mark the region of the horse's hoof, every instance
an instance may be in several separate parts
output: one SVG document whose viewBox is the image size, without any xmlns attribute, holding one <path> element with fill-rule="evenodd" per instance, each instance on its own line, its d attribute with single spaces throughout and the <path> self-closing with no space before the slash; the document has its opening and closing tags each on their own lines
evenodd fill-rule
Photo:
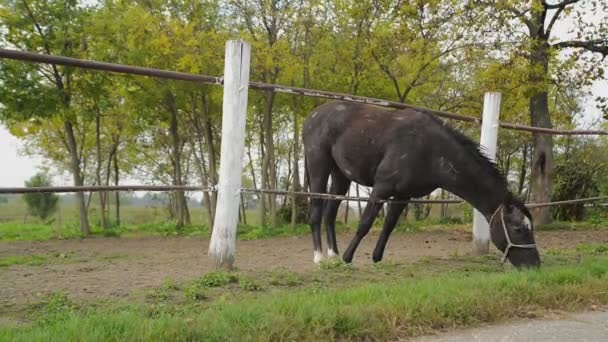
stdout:
<svg viewBox="0 0 608 342">
<path fill-rule="evenodd" d="M 323 255 L 321 251 L 314 251 L 313 262 L 318 265 L 321 263 L 323 259 Z"/>
<path fill-rule="evenodd" d="M 328 249 L 328 258 L 334 258 L 339 256 L 337 252 L 333 251 L 332 249 Z"/>
</svg>

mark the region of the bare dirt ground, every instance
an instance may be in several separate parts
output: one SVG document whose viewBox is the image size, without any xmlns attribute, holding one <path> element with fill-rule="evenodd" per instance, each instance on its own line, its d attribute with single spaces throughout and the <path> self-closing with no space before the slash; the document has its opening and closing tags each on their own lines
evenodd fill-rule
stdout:
<svg viewBox="0 0 608 342">
<path fill-rule="evenodd" d="M 189 237 L 132 237 L 128 238 L 92 238 L 80 240 L 64 240 L 37 242 L 22 242 L 0 243 L 0 257 L 37 255 L 47 257 L 50 262 L 37 266 L 17 265 L 0 268 L 0 305 L 26 304 L 40 301 L 40 296 L 63 289 L 70 297 L 85 299 L 112 297 L 123 297 L 135 290 L 161 286 L 166 277 L 178 282 L 196 278 L 213 269 L 207 255 L 208 239 Z M 315 269 L 312 259 L 312 244 L 310 236 L 304 236 L 237 242 L 237 267 L 242 270 L 269 270 L 280 266 L 296 272 L 307 272 Z M 394 233 L 389 242 L 385 255 L 385 260 L 397 262 L 410 262 L 426 256 L 445 257 L 456 253 L 463 255 L 470 251 L 470 233 L 459 231 L 434 231 L 414 233 Z M 573 231 L 537 232 L 537 239 L 540 249 L 573 247 L 579 243 L 608 243 L 608 230 L 591 231 Z M 355 266 L 371 265 L 371 251 L 377 239 L 377 232 L 372 232 L 366 237 L 357 251 L 353 262 Z M 338 236 L 340 251 L 344 250 L 351 238 L 351 233 Z"/>
</svg>

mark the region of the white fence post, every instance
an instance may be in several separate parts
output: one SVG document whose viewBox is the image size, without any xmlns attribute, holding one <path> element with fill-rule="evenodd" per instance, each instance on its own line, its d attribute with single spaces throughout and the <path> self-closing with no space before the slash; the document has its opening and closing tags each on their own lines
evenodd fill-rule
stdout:
<svg viewBox="0 0 608 342">
<path fill-rule="evenodd" d="M 240 192 L 243 166 L 242 162 L 244 151 L 249 78 L 251 46 L 245 41 L 228 41 L 226 45 L 225 60 L 222 129 L 220 164 L 216 214 L 208 254 L 213 260 L 217 268 L 225 268 L 229 269 L 233 268 L 236 246 L 236 232 L 238 220 Z"/>
<path fill-rule="evenodd" d="M 495 161 L 498 134 L 501 97 L 501 93 L 495 92 L 486 92 L 484 98 L 484 102 L 482 122 L 480 144 L 485 150 L 489 158 Z M 478 211 L 474 209 L 473 228 L 473 252 L 478 255 L 489 253 L 489 248 L 490 234 L 489 225 L 485 217 Z"/>
</svg>

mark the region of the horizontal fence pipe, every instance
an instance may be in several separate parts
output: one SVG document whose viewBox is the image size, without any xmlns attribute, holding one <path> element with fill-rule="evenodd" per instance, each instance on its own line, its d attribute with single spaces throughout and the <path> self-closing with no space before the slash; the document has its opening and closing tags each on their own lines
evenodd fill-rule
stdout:
<svg viewBox="0 0 608 342">
<path fill-rule="evenodd" d="M 186 73 L 143 67 L 103 62 L 68 57 L 34 53 L 30 52 L 6 49 L 0 49 L 0 57 L 5 58 L 24 61 L 76 67 L 95 70 L 108 71 L 117 73 L 139 75 L 178 80 L 211 84 L 222 85 L 223 81 L 221 77 L 217 77 L 202 75 L 198 75 Z"/>
<path fill-rule="evenodd" d="M 322 193 L 297 192 L 293 191 L 257 189 L 242 189 L 241 192 L 246 193 L 263 193 L 279 195 L 302 196 L 314 198 L 331 199 L 364 202 L 370 201 L 371 199 L 367 197 L 360 197 L 346 196 Z M 379 203 L 414 203 L 437 204 L 457 204 L 464 202 L 461 200 L 423 200 L 413 199 L 409 201 L 399 201 L 389 199 L 385 200 L 378 200 Z"/>
<path fill-rule="evenodd" d="M 68 57 L 43 54 L 7 49 L 0 49 L 0 58 L 4 58 L 25 61 L 77 67 L 89 69 L 155 77 L 177 80 L 211 84 L 216 85 L 223 85 L 223 78 L 211 76 L 193 74 L 150 68 L 87 60 Z M 444 118 L 481 124 L 481 119 L 475 117 L 443 111 L 430 109 L 398 102 L 334 92 L 270 84 L 259 82 L 249 82 L 249 88 L 290 94 L 370 104 L 378 106 L 400 109 L 411 109 L 421 112 L 430 113 Z M 535 127 L 505 122 L 499 122 L 500 127 L 513 130 L 555 135 L 608 135 L 608 131 L 598 130 L 570 130 Z"/>
<path fill-rule="evenodd" d="M 216 190 L 211 187 L 188 186 L 138 185 L 124 185 L 122 186 L 69 186 L 47 187 L 29 187 L 25 188 L 21 187 L 5 188 L 0 188 L 0 194 L 15 194 L 38 193 L 65 193 L 115 191 L 194 191 L 213 192 Z"/>
<path fill-rule="evenodd" d="M 50 193 L 98 192 L 105 191 L 148 191 L 155 192 L 178 191 L 205 192 L 217 192 L 214 187 L 189 186 L 187 185 L 178 186 L 172 185 L 120 185 L 118 186 L 68 186 L 46 187 L 8 187 L 0 188 L 0 194 Z M 247 193 L 266 193 L 280 195 L 302 196 L 315 198 L 334 199 L 365 202 L 371 199 L 367 197 L 361 197 L 345 196 L 323 193 L 297 192 L 293 191 L 258 189 L 242 188 L 240 192 Z M 533 208 L 551 206 L 555 206 L 608 200 L 608 196 L 599 196 L 597 197 L 541 203 L 527 203 L 526 207 Z M 461 200 L 426 200 L 412 199 L 408 203 L 443 204 L 458 204 L 465 202 Z M 406 203 L 405 201 L 396 201 L 390 200 L 379 200 L 378 202 L 384 203 L 388 202 L 395 203 Z"/>
<path fill-rule="evenodd" d="M 550 202 L 542 203 L 529 203 L 525 205 L 530 208 L 534 208 L 552 206 L 566 205 L 573 204 L 591 202 L 599 201 L 604 200 L 608 200 L 608 196 L 601 196 L 597 197 L 594 197 L 579 199 L 559 201 Z"/>
</svg>

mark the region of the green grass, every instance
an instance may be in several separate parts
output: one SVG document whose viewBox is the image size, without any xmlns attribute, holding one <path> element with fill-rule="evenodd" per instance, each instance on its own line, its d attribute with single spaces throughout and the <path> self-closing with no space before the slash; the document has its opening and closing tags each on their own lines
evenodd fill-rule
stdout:
<svg viewBox="0 0 608 342">
<path fill-rule="evenodd" d="M 34 240 L 38 241 L 54 239 L 59 239 L 76 238 L 81 236 L 79 231 L 69 227 L 63 227 L 59 228 L 54 226 L 42 224 L 31 224 L 9 223 L 0 223 L 0 241 Z"/>
<path fill-rule="evenodd" d="M 32 255 L 30 256 L 12 256 L 0 258 L 0 267 L 7 267 L 15 265 L 29 265 L 38 266 L 46 264 L 49 261 L 47 257 L 43 256 Z"/>
<path fill-rule="evenodd" d="M 552 231 L 553 230 L 599 230 L 608 228 L 608 220 L 602 219 L 589 219 L 591 220 L 577 222 L 563 221 L 557 221 L 549 224 L 543 225 L 537 227 L 538 230 Z"/>
<path fill-rule="evenodd" d="M 296 340 L 300 341 L 335 340 L 385 340 L 398 337 L 413 336 L 453 327 L 474 326 L 484 322 L 494 322 L 513 317 L 533 317 L 547 310 L 577 310 L 593 304 L 608 304 L 608 256 L 591 256 L 574 266 L 548 266 L 541 270 L 497 272 L 451 272 L 415 279 L 359 284 L 337 289 L 309 288 L 270 291 L 208 302 L 204 286 L 191 293 L 192 304 L 164 302 L 148 304 L 116 303 L 109 305 L 80 307 L 64 296 L 56 294 L 37 308 L 41 314 L 34 323 L 19 327 L 0 327 L 0 340 L 13 341 L 137 340 L 142 341 L 189 341 L 194 340 L 217 341 L 261 341 Z"/>
</svg>

